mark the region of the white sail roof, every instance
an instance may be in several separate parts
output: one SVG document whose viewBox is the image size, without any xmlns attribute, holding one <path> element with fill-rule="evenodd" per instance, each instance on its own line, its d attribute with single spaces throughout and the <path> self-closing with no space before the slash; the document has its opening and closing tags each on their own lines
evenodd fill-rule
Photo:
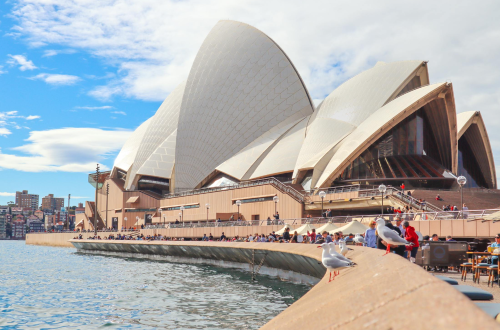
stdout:
<svg viewBox="0 0 500 330">
<path fill-rule="evenodd" d="M 150 118 L 144 122 L 132 133 L 123 146 L 115 160 L 114 166 L 123 170 L 128 171 L 132 165 L 135 158 L 141 142 L 143 137 L 146 132 L 148 128 L 152 118 Z"/>
<path fill-rule="evenodd" d="M 143 137 L 134 160 L 132 168 L 128 174 L 125 188 L 130 189 L 136 180 L 136 174 L 141 168 L 141 174 L 155 176 L 153 169 L 155 166 L 153 162 L 159 159 L 159 155 L 153 154 L 160 144 L 164 142 L 177 128 L 179 113 L 185 86 L 185 81 L 172 91 L 164 101 L 157 111 L 155 115 L 151 118 L 151 122 Z M 145 164 L 151 157 L 155 160 Z"/>
<path fill-rule="evenodd" d="M 300 151 L 293 176 L 295 177 L 300 169 L 314 168 L 332 148 L 363 122 L 367 118 L 386 103 L 396 96 L 421 69 L 425 62 L 419 61 L 403 61 L 390 63 L 379 63 L 372 68 L 361 73 L 347 81 L 336 89 L 322 102 L 321 106 L 312 116 L 308 125 L 305 139 Z"/>
<path fill-rule="evenodd" d="M 182 103 L 177 136 L 175 176 L 176 188 L 195 188 L 218 166 L 242 150 L 265 133 L 276 127 L 283 127 L 297 121 L 313 112 L 312 102 L 299 75 L 285 53 L 265 34 L 249 25 L 233 21 L 221 21 L 216 24 L 203 43 L 196 57 L 189 75 Z"/>
<path fill-rule="evenodd" d="M 325 185 L 326 180 L 336 177 L 352 158 L 370 145 L 370 141 L 381 135 L 415 111 L 420 107 L 412 107 L 415 103 L 421 106 L 425 105 L 419 101 L 430 94 L 440 90 L 447 85 L 444 83 L 439 83 L 422 87 L 399 97 L 379 109 L 370 116 L 353 131 L 345 140 L 330 160 L 315 186 L 319 187 Z M 408 111 L 411 107 L 413 112 Z"/>
</svg>

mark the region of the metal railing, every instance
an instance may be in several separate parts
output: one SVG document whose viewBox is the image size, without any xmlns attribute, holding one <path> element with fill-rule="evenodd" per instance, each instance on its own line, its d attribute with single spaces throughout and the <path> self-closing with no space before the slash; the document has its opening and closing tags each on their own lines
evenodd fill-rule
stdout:
<svg viewBox="0 0 500 330">
<path fill-rule="evenodd" d="M 233 185 L 206 188 L 196 189 L 191 190 L 177 193 L 169 194 L 162 196 L 165 198 L 171 198 L 196 195 L 219 191 L 229 190 L 250 187 L 263 185 L 270 184 L 272 185 L 282 192 L 288 194 L 302 203 L 304 200 L 304 195 L 292 187 L 288 186 L 280 181 L 274 178 L 267 178 L 265 179 L 261 179 L 248 181 L 244 181 L 240 183 Z"/>
<path fill-rule="evenodd" d="M 259 220 L 235 221 L 207 221 L 161 224 L 148 225 L 143 229 L 153 229 L 192 228 L 199 228 L 249 226 L 287 225 L 294 226 L 307 224 L 320 225 L 330 222 L 343 225 L 355 220 L 361 222 L 368 223 L 373 220 L 375 220 L 382 216 L 387 220 L 395 221 L 398 218 L 404 221 L 456 220 L 478 221 L 478 220 L 495 222 L 500 220 L 500 213 L 498 219 L 484 220 L 484 217 L 500 211 L 500 209 L 490 209 L 486 210 L 474 210 L 460 211 L 421 212 L 414 213 L 392 214 L 350 215 L 327 217 L 285 219 L 273 220 L 275 219 Z"/>
</svg>

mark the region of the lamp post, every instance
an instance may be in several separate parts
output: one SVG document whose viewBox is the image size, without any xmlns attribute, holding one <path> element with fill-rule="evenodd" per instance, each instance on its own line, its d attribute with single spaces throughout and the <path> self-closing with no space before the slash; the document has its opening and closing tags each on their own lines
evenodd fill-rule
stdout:
<svg viewBox="0 0 500 330">
<path fill-rule="evenodd" d="M 240 217 L 240 206 L 242 202 L 240 201 L 242 200 L 238 200 L 234 203 L 237 205 L 238 209 L 238 216 L 237 221 Z"/>
<path fill-rule="evenodd" d="M 207 210 L 207 221 L 208 223 L 209 214 L 210 204 L 209 203 L 205 203 L 207 204 L 205 205 Z"/>
<path fill-rule="evenodd" d="M 97 236 L 97 228 L 98 206 L 98 191 L 100 168 L 98 163 L 96 167 L 95 182 L 96 186 L 95 197 L 95 205 L 94 224 L 94 234 L 96 238 Z"/>
<path fill-rule="evenodd" d="M 128 218 L 126 217 L 124 217 L 125 225 L 125 229 L 128 228 L 126 227 Z M 123 223 L 122 226 L 123 228 Z"/>
<path fill-rule="evenodd" d="M 107 223 L 108 215 L 108 204 L 109 188 L 109 183 L 107 183 L 106 190 L 106 219 L 105 219 L 106 221 L 105 226 L 107 230 L 108 227 L 108 221 Z"/>
<path fill-rule="evenodd" d="M 139 216 L 136 216 L 136 223 L 138 223 L 140 219 Z M 146 218 L 146 214 L 145 212 L 145 216 Z M 144 218 L 144 220 L 145 220 L 145 219 Z"/>
<path fill-rule="evenodd" d="M 382 196 L 381 197 L 382 202 L 381 207 L 381 213 L 383 217 L 384 211 L 383 201 L 384 199 L 384 193 L 386 192 L 387 188 L 384 184 L 380 184 L 382 185 L 379 185 L 378 189 Z"/>
<path fill-rule="evenodd" d="M 186 207 L 182 206 L 180 207 L 181 213 L 182 224 L 183 222 L 184 224 L 183 212 L 185 208 Z"/>
<path fill-rule="evenodd" d="M 323 217 L 324 208 L 323 205 L 324 199 L 326 195 L 325 191 L 321 191 L 320 190 L 319 195 L 321 199 L 321 217 Z"/>
<path fill-rule="evenodd" d="M 273 199 L 273 200 L 275 204 L 275 211 L 274 213 L 276 217 L 277 211 L 277 203 L 279 202 L 279 198 L 278 196 L 274 196 Z"/>
<path fill-rule="evenodd" d="M 463 209 L 463 187 L 467 182 L 467 181 L 466 177 L 462 176 L 459 176 L 457 179 L 457 183 L 459 184 L 461 193 L 461 201 L 462 219 L 464 218 Z"/>
<path fill-rule="evenodd" d="M 158 212 L 160 219 L 159 223 L 161 223 L 162 213 L 161 214 L 162 209 L 160 208 L 158 208 Z"/>
</svg>

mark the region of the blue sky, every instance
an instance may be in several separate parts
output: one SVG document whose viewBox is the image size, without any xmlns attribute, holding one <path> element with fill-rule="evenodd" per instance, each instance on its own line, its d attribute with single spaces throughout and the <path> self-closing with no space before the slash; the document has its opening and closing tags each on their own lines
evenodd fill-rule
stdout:
<svg viewBox="0 0 500 330">
<path fill-rule="evenodd" d="M 94 169 L 97 161 L 110 169 L 116 155 L 131 131 L 155 113 L 161 102 L 181 82 L 187 78 L 191 64 L 202 41 L 219 19 L 231 19 L 246 22 L 265 32 L 281 46 L 297 68 L 316 104 L 347 79 L 371 67 L 378 61 L 428 60 L 431 83 L 449 81 L 453 83 L 457 112 L 480 110 L 485 120 L 496 160 L 500 159 L 500 24 L 497 16 L 500 11 L 500 2 L 493 0 L 470 4 L 453 1 L 421 1 L 411 5 L 392 0 L 346 2 L 327 0 L 308 1 L 224 0 L 189 0 L 185 1 L 131 0 L 127 1 L 107 0 L 89 2 L 85 0 L 10 0 L 0 5 L 0 205 L 13 199 L 12 194 L 17 190 L 26 189 L 43 197 L 50 192 L 62 197 L 72 194 L 74 203 L 93 197 L 93 190 L 87 182 L 87 174 Z"/>
</svg>

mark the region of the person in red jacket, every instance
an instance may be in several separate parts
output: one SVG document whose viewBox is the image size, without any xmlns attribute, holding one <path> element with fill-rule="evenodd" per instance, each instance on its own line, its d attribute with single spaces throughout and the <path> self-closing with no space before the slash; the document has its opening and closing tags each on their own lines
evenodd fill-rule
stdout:
<svg viewBox="0 0 500 330">
<path fill-rule="evenodd" d="M 417 252 L 419 247 L 418 236 L 416 232 L 414 227 L 410 226 L 408 221 L 403 222 L 403 226 L 405 230 L 405 239 L 409 242 L 414 244 L 412 245 L 406 246 L 407 251 L 410 251 L 410 261 L 415 264 L 415 260 Z"/>
</svg>

